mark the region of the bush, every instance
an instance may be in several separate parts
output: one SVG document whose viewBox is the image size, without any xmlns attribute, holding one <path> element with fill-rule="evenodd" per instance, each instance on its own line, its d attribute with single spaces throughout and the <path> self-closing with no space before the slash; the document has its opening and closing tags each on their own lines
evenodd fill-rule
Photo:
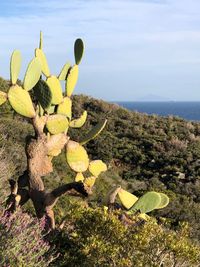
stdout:
<svg viewBox="0 0 200 267">
<path fill-rule="evenodd" d="M 27 214 L 23 213 L 19 210 L 14 214 L 10 215 L 8 214 L 0 216 L 0 266 L 11 267 L 41 267 L 48 266 L 51 261 L 55 258 L 55 255 L 47 242 L 44 241 L 44 237 L 42 233 L 44 222 L 39 225 L 37 220 L 31 217 Z"/>
</svg>

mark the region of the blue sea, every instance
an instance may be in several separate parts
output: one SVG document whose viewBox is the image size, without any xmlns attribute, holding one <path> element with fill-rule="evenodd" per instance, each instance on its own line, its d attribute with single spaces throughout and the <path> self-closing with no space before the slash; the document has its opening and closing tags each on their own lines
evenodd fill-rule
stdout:
<svg viewBox="0 0 200 267">
<path fill-rule="evenodd" d="M 176 116 L 183 118 L 187 120 L 198 121 L 200 121 L 200 102 L 179 102 L 172 101 L 168 102 L 114 102 L 117 104 L 126 108 L 130 110 L 136 111 L 149 114 L 156 114 L 162 116 L 167 116 L 171 115 Z"/>
</svg>

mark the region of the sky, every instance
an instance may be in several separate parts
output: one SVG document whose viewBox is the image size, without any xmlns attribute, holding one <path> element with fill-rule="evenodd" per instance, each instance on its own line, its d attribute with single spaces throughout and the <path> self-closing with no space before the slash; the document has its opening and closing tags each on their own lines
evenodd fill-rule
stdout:
<svg viewBox="0 0 200 267">
<path fill-rule="evenodd" d="M 44 33 L 44 51 L 47 56 L 51 72 L 57 75 L 64 64 L 69 61 L 74 65 L 73 48 L 75 38 L 83 38 L 85 45 L 85 54 L 80 66 L 79 78 L 75 93 L 84 94 L 109 101 L 134 101 L 150 95 L 155 95 L 167 100 L 186 101 L 200 101 L 200 0 L 40 0 L 8 0 L 0 2 L 0 76 L 9 79 L 9 61 L 13 50 L 18 49 L 22 52 L 23 66 L 19 77 L 23 79 L 27 65 L 34 56 L 34 49 L 38 46 L 40 29 Z"/>
</svg>

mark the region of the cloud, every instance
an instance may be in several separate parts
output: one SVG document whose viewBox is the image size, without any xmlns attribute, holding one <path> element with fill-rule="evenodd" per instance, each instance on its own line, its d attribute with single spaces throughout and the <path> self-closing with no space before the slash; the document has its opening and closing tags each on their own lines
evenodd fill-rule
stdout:
<svg viewBox="0 0 200 267">
<path fill-rule="evenodd" d="M 106 0 L 76 0 L 72 1 L 60 0 L 27 1 L 21 0 L 8 0 L 0 2 L 0 74 L 5 77 L 9 77 L 9 58 L 13 49 L 17 48 L 22 51 L 24 59 L 24 65 L 21 76 L 22 78 L 26 67 L 33 54 L 34 49 L 38 46 L 39 31 L 42 30 L 44 34 L 44 48 L 47 55 L 52 72 L 57 74 L 62 64 L 69 59 L 73 64 L 73 42 L 78 37 L 82 37 L 86 44 L 86 54 L 81 66 L 84 77 L 80 77 L 78 92 L 87 93 L 91 86 L 91 94 L 99 97 L 112 98 L 112 94 L 120 98 L 121 85 L 126 84 L 123 97 L 134 95 L 133 85 L 148 90 L 145 80 L 150 82 L 149 88 L 167 88 L 168 86 L 163 78 L 167 72 L 172 75 L 171 68 L 179 78 L 178 67 L 185 71 L 192 67 L 196 75 L 199 71 L 200 53 L 200 2 L 196 0 L 189 1 L 185 0 Z M 155 76 L 162 71 L 159 79 Z M 196 81 L 200 82 L 200 78 L 195 76 Z M 193 90 L 197 90 L 197 83 L 196 83 Z M 92 79 L 90 73 L 94 74 Z"/>
</svg>

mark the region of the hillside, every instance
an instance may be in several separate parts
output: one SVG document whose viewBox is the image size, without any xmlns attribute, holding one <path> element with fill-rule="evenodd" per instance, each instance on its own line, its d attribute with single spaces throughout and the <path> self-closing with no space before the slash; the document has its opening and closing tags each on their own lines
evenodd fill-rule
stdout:
<svg viewBox="0 0 200 267">
<path fill-rule="evenodd" d="M 200 239 L 200 137 L 200 123 L 189 122 L 176 117 L 163 118 L 158 116 L 150 116 L 129 111 L 116 105 L 111 104 L 82 95 L 80 96 L 74 96 L 74 117 L 78 117 L 84 109 L 88 111 L 88 119 L 82 130 L 75 130 L 71 131 L 72 140 L 78 140 L 83 135 L 98 121 L 103 118 L 107 118 L 108 122 L 106 128 L 100 136 L 87 144 L 87 149 L 92 159 L 100 158 L 108 164 L 109 168 L 107 172 L 101 175 L 97 183 L 95 194 L 91 197 L 90 201 L 96 200 L 103 202 L 107 192 L 112 185 L 116 184 L 120 184 L 131 192 L 139 196 L 146 190 L 157 190 L 167 193 L 171 200 L 169 206 L 161 211 L 154 213 L 155 216 L 159 215 L 170 219 L 174 228 L 179 221 L 188 221 L 192 227 L 191 236 L 194 238 Z M 0 117 L 0 126 L 1 132 L 0 145 L 3 159 L 10 167 L 9 175 L 16 177 L 21 174 L 26 168 L 26 159 L 24 151 L 24 141 L 27 135 L 32 133 L 32 128 L 28 121 L 10 112 L 9 106 L 3 105 L 0 112 L 5 115 Z M 73 180 L 73 174 L 69 171 L 65 162 L 65 158 L 62 153 L 54 160 L 55 172 L 45 179 L 47 185 L 50 189 L 53 184 L 59 184 L 64 182 Z M 63 213 L 64 207 L 69 198 L 65 197 L 59 204 L 58 209 Z M 2 78 L 0 81 L 0 89 L 6 91 L 9 85 Z"/>
</svg>

